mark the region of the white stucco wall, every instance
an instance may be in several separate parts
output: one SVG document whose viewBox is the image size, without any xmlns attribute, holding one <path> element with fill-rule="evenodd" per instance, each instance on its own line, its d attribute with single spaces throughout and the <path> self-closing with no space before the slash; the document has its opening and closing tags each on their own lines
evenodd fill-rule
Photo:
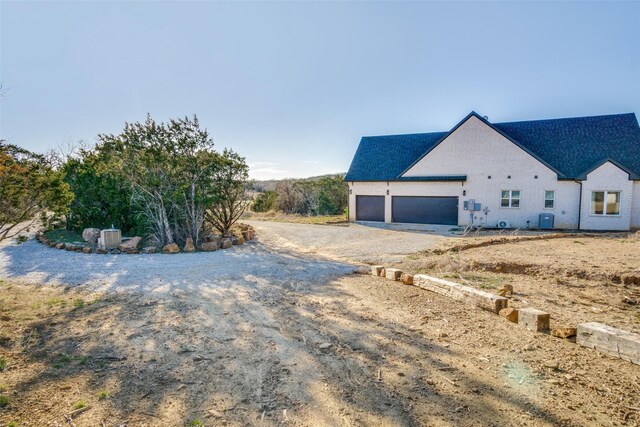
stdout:
<svg viewBox="0 0 640 427">
<path fill-rule="evenodd" d="M 576 228 L 578 224 L 579 184 L 572 181 L 558 181 L 556 173 L 504 137 L 477 118 L 472 116 L 445 140 L 403 175 L 407 177 L 433 175 L 467 175 L 467 180 L 461 190 L 466 190 L 466 196 L 462 196 L 462 191 L 455 195 L 460 195 L 459 221 L 462 226 L 470 222 L 468 212 L 464 211 L 462 201 L 472 199 L 490 209 L 488 215 L 480 213 L 475 214 L 474 222 L 485 223 L 490 226 L 495 226 L 498 221 L 507 220 L 515 227 L 526 228 L 528 220 L 531 227 L 537 227 L 539 214 L 552 212 L 555 216 L 555 228 Z M 501 190 L 521 190 L 520 208 L 502 208 L 500 204 Z M 546 190 L 555 190 L 555 205 L 553 209 L 544 209 L 544 195 Z M 450 183 L 427 183 L 421 185 L 446 184 Z"/>
<path fill-rule="evenodd" d="M 631 219 L 631 228 L 640 228 L 640 181 L 634 181 L 633 186 L 632 206 Z"/>
<path fill-rule="evenodd" d="M 638 204 L 634 202 L 633 185 L 633 181 L 629 181 L 629 174 L 608 161 L 587 175 L 587 179 L 583 181 L 582 186 L 581 229 L 590 230 L 629 230 L 631 223 L 631 212 L 633 204 Z M 614 216 L 594 215 L 592 211 L 591 201 L 592 191 L 621 191 L 621 198 L 620 215 Z"/>
</svg>

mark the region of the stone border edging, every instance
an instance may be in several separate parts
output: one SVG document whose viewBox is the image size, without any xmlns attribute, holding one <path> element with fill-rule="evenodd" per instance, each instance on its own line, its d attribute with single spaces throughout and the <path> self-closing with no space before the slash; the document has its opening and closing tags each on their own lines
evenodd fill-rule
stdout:
<svg viewBox="0 0 640 427">
<path fill-rule="evenodd" d="M 423 274 L 412 275 L 395 268 L 386 268 L 381 265 L 375 265 L 370 267 L 372 275 L 395 281 L 399 281 L 406 285 L 412 285 L 451 298 L 468 302 L 475 306 L 500 315 L 508 320 L 536 333 L 548 333 L 552 336 L 565 339 L 576 336 L 576 344 L 640 365 L 640 335 L 595 322 L 581 323 L 575 327 L 562 327 L 551 329 L 550 324 L 551 318 L 550 314 L 532 307 L 528 307 L 519 309 L 508 307 L 508 299 L 503 296 L 499 296 L 467 286 Z"/>
</svg>

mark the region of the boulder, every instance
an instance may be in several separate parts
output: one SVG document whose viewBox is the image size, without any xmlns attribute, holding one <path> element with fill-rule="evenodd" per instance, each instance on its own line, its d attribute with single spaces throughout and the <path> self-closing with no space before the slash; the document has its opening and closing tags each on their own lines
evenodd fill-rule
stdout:
<svg viewBox="0 0 640 427">
<path fill-rule="evenodd" d="M 232 237 L 232 244 L 235 245 L 241 245 L 245 243 L 245 239 L 241 236 L 236 236 Z"/>
<path fill-rule="evenodd" d="M 222 239 L 221 240 L 221 249 L 227 249 L 233 246 L 232 240 L 229 238 L 224 238 Z"/>
<path fill-rule="evenodd" d="M 63 242 L 56 244 L 55 247 L 57 249 L 65 249 L 65 243 L 61 243 Z"/>
<path fill-rule="evenodd" d="M 88 246 L 86 246 L 82 248 L 82 252 L 86 254 L 91 254 L 93 250 L 92 251 L 92 247 Z"/>
<path fill-rule="evenodd" d="M 142 252 L 145 254 L 154 254 L 157 252 L 157 248 L 154 246 L 149 246 L 151 247 L 147 247 L 143 248 Z"/>
<path fill-rule="evenodd" d="M 220 242 L 218 241 L 210 241 L 202 244 L 200 248 L 203 251 L 215 251 L 219 249 L 220 247 Z"/>
<path fill-rule="evenodd" d="M 85 241 L 92 244 L 96 244 L 98 239 L 100 236 L 100 229 L 96 228 L 85 228 L 82 233 L 82 237 L 84 241 Z"/>
<path fill-rule="evenodd" d="M 249 230 L 245 230 L 241 233 L 246 242 L 247 241 L 253 240 L 254 236 L 254 231 L 251 229 L 247 229 Z"/>
<path fill-rule="evenodd" d="M 190 237 L 186 239 L 185 247 L 184 245 L 183 252 L 185 252 L 190 253 L 195 252 L 195 247 L 193 241 L 194 240 Z"/>
<path fill-rule="evenodd" d="M 180 251 L 178 245 L 174 243 L 170 243 L 172 244 L 168 244 L 163 247 L 163 253 L 177 253 Z"/>
<path fill-rule="evenodd" d="M 119 250 L 124 253 L 138 253 L 138 247 L 142 239 L 141 237 L 137 236 L 136 236 L 120 244 L 118 247 Z"/>
<path fill-rule="evenodd" d="M 514 308 L 504 308 L 499 311 L 499 315 L 506 318 L 508 320 L 512 322 L 517 323 L 518 321 L 518 310 Z"/>
</svg>

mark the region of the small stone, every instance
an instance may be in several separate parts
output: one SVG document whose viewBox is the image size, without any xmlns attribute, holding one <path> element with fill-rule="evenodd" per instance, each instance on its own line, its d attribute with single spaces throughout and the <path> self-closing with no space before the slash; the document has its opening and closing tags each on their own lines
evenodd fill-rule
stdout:
<svg viewBox="0 0 640 427">
<path fill-rule="evenodd" d="M 504 308 L 499 311 L 499 315 L 503 317 L 512 322 L 517 323 L 518 321 L 518 310 L 514 308 Z"/>
<path fill-rule="evenodd" d="M 551 331 L 551 335 L 555 337 L 562 338 L 569 338 L 577 335 L 577 328 L 573 327 L 559 327 L 552 330 Z"/>
<path fill-rule="evenodd" d="M 190 237 L 186 239 L 185 247 L 184 245 L 183 252 L 185 252 L 190 253 L 195 252 L 195 247 L 193 241 L 194 240 Z"/>
<path fill-rule="evenodd" d="M 402 273 L 400 277 L 400 281 L 401 280 L 403 284 L 408 285 L 413 285 L 413 275 L 411 274 L 406 273 Z"/>
<path fill-rule="evenodd" d="M 525 351 L 531 351 L 535 350 L 535 347 L 533 345 L 529 344 L 528 344 L 523 347 L 524 352 Z"/>
<path fill-rule="evenodd" d="M 179 248 L 177 244 L 175 243 L 170 243 L 172 244 L 168 244 L 163 247 L 163 253 L 170 254 L 175 253 L 179 253 Z"/>
<path fill-rule="evenodd" d="M 319 349 L 324 350 L 329 348 L 333 345 L 331 343 L 327 342 L 323 343 L 321 343 L 318 347 Z"/>
<path fill-rule="evenodd" d="M 560 364 L 556 361 L 545 361 L 544 364 L 545 367 L 552 369 L 558 369 L 559 365 Z"/>
</svg>

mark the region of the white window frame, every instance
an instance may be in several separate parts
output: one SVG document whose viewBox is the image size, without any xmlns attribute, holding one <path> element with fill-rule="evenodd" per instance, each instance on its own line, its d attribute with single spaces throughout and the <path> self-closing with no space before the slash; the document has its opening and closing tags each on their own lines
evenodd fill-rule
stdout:
<svg viewBox="0 0 640 427">
<path fill-rule="evenodd" d="M 511 190 L 501 190 L 500 199 L 500 208 L 503 209 L 518 209 L 521 207 L 522 195 L 522 190 L 513 189 Z M 509 202 L 509 206 L 502 206 L 502 201 L 504 200 L 508 200 Z M 508 192 L 509 194 L 507 198 L 502 197 L 502 192 Z M 514 199 L 519 201 L 518 202 L 518 206 L 512 206 L 513 202 Z M 517 198 L 513 198 L 513 192 L 517 192 L 519 193 Z"/>
<path fill-rule="evenodd" d="M 598 217 L 621 217 L 622 205 L 622 190 L 591 190 L 590 207 L 590 215 Z M 607 214 L 607 205 L 606 201 L 609 193 L 618 193 L 619 195 L 618 206 L 619 204 L 618 214 Z M 594 212 L 593 199 L 593 193 L 604 193 L 603 206 L 603 213 L 599 214 Z"/>
<path fill-rule="evenodd" d="M 555 209 L 555 195 L 556 191 L 554 190 L 544 190 L 543 208 L 546 209 L 550 210 Z M 552 207 L 547 207 L 546 204 L 547 200 L 551 200 L 552 202 Z M 553 195 L 552 199 L 547 199 L 547 193 L 549 192 L 553 194 Z"/>
</svg>

